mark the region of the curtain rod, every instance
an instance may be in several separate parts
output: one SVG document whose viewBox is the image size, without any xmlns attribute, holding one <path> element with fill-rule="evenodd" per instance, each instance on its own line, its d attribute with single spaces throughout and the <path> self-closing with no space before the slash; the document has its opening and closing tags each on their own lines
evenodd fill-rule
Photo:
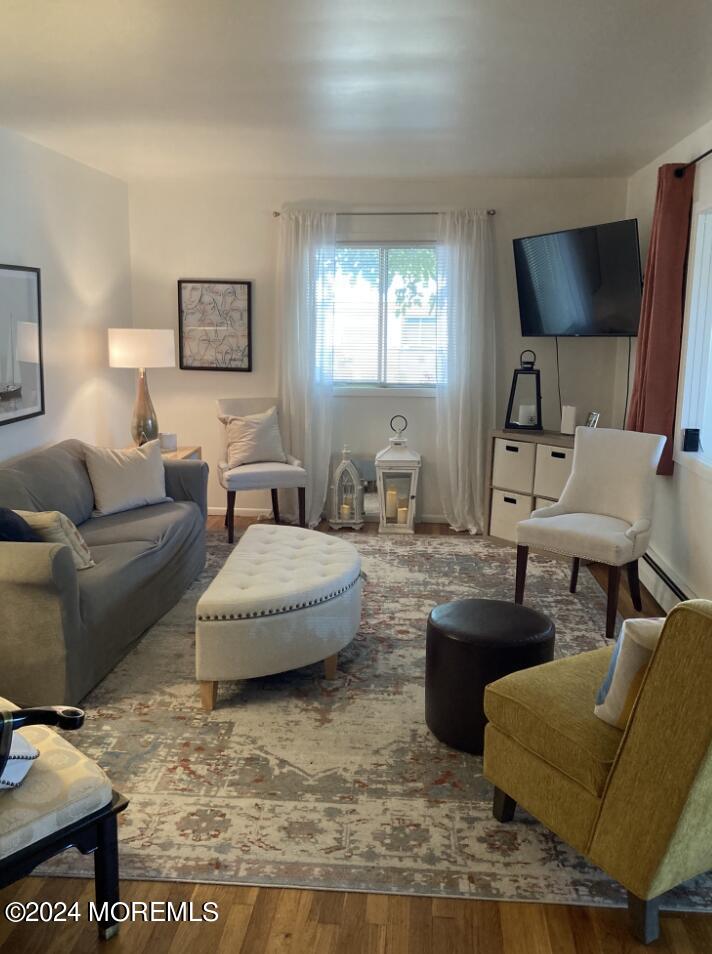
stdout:
<svg viewBox="0 0 712 954">
<path fill-rule="evenodd" d="M 373 211 L 371 212 L 340 212 L 334 213 L 338 216 L 379 216 L 383 215 L 390 216 L 432 216 L 440 214 L 439 212 L 427 211 Z M 487 215 L 492 216 L 496 215 L 496 209 L 486 209 Z M 279 217 L 282 213 L 279 211 L 273 211 L 273 217 Z"/>
<path fill-rule="evenodd" d="M 683 177 L 686 169 L 694 165 L 712 155 L 712 148 L 711 148 L 694 158 L 690 161 L 674 171 L 674 175 L 679 178 Z"/>
</svg>

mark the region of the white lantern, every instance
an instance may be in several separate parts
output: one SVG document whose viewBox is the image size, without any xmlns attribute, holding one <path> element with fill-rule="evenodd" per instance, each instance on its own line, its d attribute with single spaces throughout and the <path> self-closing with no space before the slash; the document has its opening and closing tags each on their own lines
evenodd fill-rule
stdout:
<svg viewBox="0 0 712 954">
<path fill-rule="evenodd" d="M 332 488 L 332 512 L 330 521 L 330 526 L 335 529 L 346 527 L 353 529 L 361 529 L 364 523 L 363 488 L 363 483 L 356 467 L 350 457 L 349 447 L 344 446 L 342 454 L 342 460 L 335 470 Z"/>
<path fill-rule="evenodd" d="M 388 447 L 377 453 L 375 460 L 380 516 L 379 533 L 414 533 L 418 479 L 421 465 L 421 455 L 407 447 L 407 439 L 401 436 L 407 427 L 407 419 L 401 415 L 396 415 L 391 420 L 390 425 L 396 436 L 390 439 Z"/>
</svg>

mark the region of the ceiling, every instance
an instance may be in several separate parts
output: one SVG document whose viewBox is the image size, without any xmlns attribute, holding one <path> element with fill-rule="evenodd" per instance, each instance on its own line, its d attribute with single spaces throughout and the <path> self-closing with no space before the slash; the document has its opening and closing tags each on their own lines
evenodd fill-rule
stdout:
<svg viewBox="0 0 712 954">
<path fill-rule="evenodd" d="M 240 174 L 266 176 L 452 176 L 457 175 L 564 176 L 629 174 L 712 117 L 712 1 L 704 0 L 295 0 L 3 0 L 0 69 L 0 125 L 124 179 L 159 176 Z"/>
</svg>

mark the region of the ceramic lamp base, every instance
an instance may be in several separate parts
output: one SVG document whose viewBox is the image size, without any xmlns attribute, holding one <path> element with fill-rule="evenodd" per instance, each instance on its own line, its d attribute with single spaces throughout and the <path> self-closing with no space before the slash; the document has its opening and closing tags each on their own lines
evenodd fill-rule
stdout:
<svg viewBox="0 0 712 954">
<path fill-rule="evenodd" d="M 158 423 L 155 410 L 153 406 L 148 388 L 147 377 L 145 369 L 141 368 L 138 373 L 137 390 L 136 400 L 134 406 L 131 427 L 131 432 L 134 443 L 140 446 L 152 440 L 158 439 L 159 435 Z"/>
</svg>

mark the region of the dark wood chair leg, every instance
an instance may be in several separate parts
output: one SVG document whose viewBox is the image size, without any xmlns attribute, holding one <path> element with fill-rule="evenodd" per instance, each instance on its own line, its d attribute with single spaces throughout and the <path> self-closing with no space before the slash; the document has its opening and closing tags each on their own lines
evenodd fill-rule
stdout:
<svg viewBox="0 0 712 954">
<path fill-rule="evenodd" d="M 516 574 L 515 593 L 515 603 L 522 605 L 523 601 L 526 578 L 529 547 L 519 545 L 517 549 Z"/>
<path fill-rule="evenodd" d="M 117 826 L 117 816 L 112 814 L 97 823 L 97 848 L 94 854 L 95 886 L 96 906 L 101 918 L 98 924 L 99 937 L 106 940 L 114 936 L 118 931 L 119 925 L 111 913 L 112 908 L 119 900 L 119 872 Z M 106 905 L 105 913 L 101 910 Z"/>
<path fill-rule="evenodd" d="M 647 900 L 642 899 L 628 891 L 628 907 L 630 930 L 634 937 L 643 944 L 649 944 L 658 939 L 660 933 L 659 918 L 659 897 Z"/>
<path fill-rule="evenodd" d="M 495 787 L 493 801 L 493 817 L 500 822 L 505 823 L 512 821 L 513 819 L 516 807 L 516 801 L 499 788 Z"/>
<path fill-rule="evenodd" d="M 280 516 L 278 496 L 278 491 L 275 489 L 271 489 L 271 496 L 273 515 L 275 524 L 280 524 Z"/>
<path fill-rule="evenodd" d="M 580 558 L 574 557 L 572 560 L 570 580 L 570 593 L 576 593 L 580 562 Z"/>
<path fill-rule="evenodd" d="M 299 487 L 298 492 L 299 525 L 304 529 L 306 526 L 306 496 L 305 498 L 306 490 L 304 487 Z"/>
<path fill-rule="evenodd" d="M 638 570 L 638 561 L 636 560 L 628 563 L 626 566 L 629 590 L 634 608 L 638 611 L 642 611 L 642 602 Z"/>
<path fill-rule="evenodd" d="M 227 513 L 228 543 L 234 543 L 234 512 L 236 496 L 236 491 L 227 491 Z"/>
<path fill-rule="evenodd" d="M 608 579 L 607 613 L 606 618 L 606 639 L 613 639 L 615 634 L 615 628 L 618 605 L 618 601 L 621 573 L 621 567 L 617 566 L 609 566 Z"/>
</svg>

